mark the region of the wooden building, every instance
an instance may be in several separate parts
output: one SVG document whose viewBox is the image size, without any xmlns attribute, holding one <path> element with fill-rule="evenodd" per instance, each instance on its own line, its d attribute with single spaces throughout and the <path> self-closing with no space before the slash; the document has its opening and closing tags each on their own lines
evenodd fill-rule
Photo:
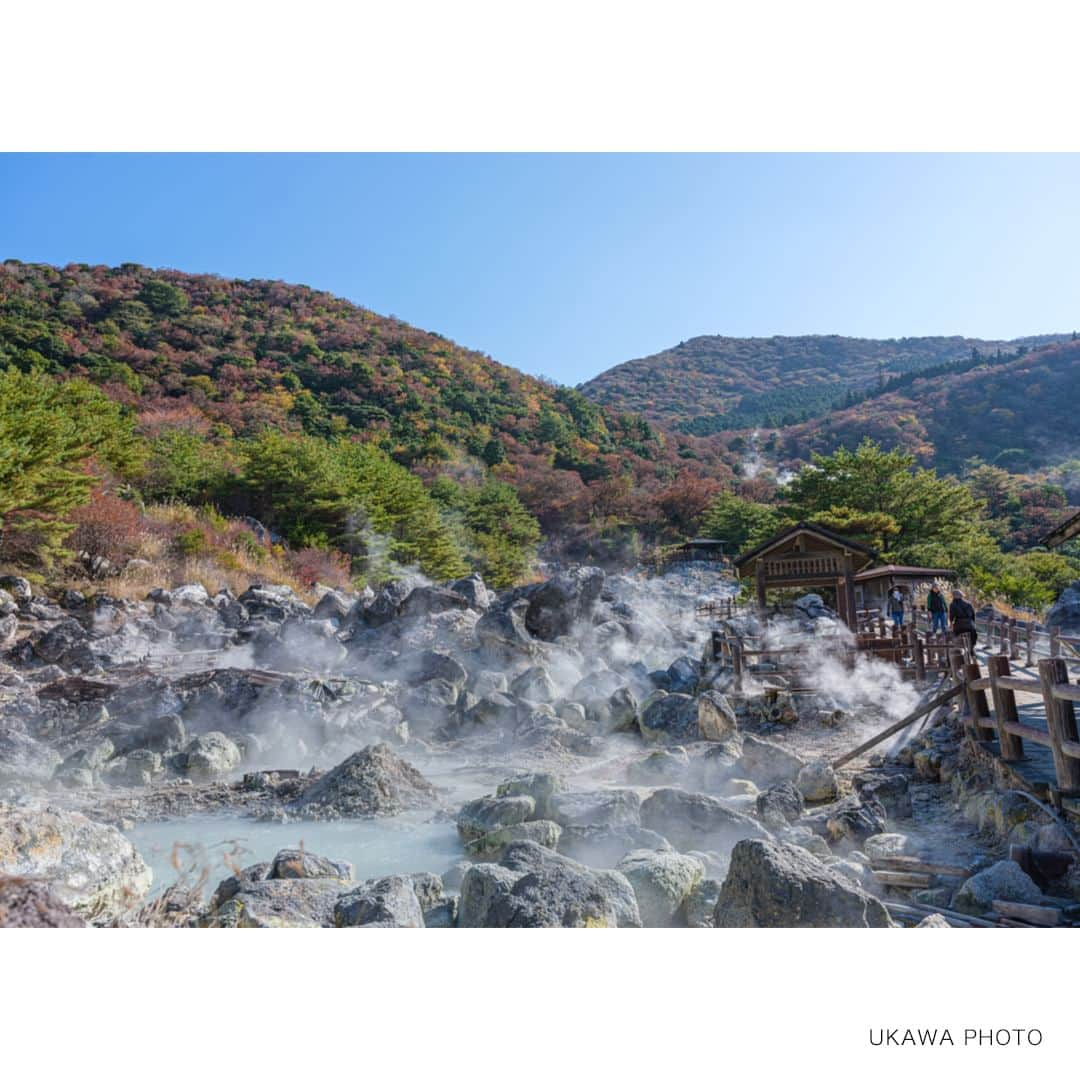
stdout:
<svg viewBox="0 0 1080 1080">
<path fill-rule="evenodd" d="M 756 594 L 759 610 L 766 611 L 768 589 L 803 589 L 830 588 L 836 590 L 838 612 L 847 626 L 854 631 L 857 627 L 855 576 L 873 563 L 876 553 L 866 546 L 815 524 L 802 522 L 782 531 L 734 560 L 734 565 L 740 578 L 753 578 L 756 583 Z"/>
<path fill-rule="evenodd" d="M 856 605 L 859 610 L 877 609 L 884 614 L 888 596 L 894 587 L 898 587 L 910 604 L 917 588 L 931 585 L 935 580 L 953 581 L 957 575 L 952 570 L 887 564 L 879 567 L 870 567 L 855 574 L 855 593 Z"/>
</svg>

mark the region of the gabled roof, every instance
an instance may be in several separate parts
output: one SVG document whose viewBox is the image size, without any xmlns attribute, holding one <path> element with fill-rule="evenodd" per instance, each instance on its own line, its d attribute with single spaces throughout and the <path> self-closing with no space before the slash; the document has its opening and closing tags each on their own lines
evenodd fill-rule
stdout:
<svg viewBox="0 0 1080 1080">
<path fill-rule="evenodd" d="M 952 570 L 940 568 L 931 568 L 888 564 L 883 566 L 863 570 L 854 575 L 856 581 L 861 581 L 890 576 L 892 577 L 943 578 L 955 578 L 956 572 Z"/>
<path fill-rule="evenodd" d="M 876 552 L 867 546 L 813 523 L 799 522 L 775 535 L 734 560 L 734 566 L 739 567 L 752 559 L 756 558 L 800 532 L 810 532 L 840 547 L 863 553 L 871 559 L 876 558 Z"/>
<path fill-rule="evenodd" d="M 1042 539 L 1041 544 L 1048 548 L 1055 548 L 1080 534 L 1080 511 L 1077 511 L 1058 525 Z"/>
</svg>

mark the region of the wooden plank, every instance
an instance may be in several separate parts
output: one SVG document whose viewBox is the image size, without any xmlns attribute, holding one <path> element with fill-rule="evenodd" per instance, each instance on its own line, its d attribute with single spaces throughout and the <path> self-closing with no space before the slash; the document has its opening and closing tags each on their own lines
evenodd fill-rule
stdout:
<svg viewBox="0 0 1080 1080">
<path fill-rule="evenodd" d="M 1019 902 L 995 899 L 992 903 L 992 907 L 995 912 L 1011 919 L 1015 919 L 1041 926 L 1057 926 L 1062 924 L 1062 911 L 1057 908 Z"/>
<path fill-rule="evenodd" d="M 871 866 L 875 869 L 879 866 L 885 869 L 907 870 L 936 875 L 966 878 L 971 876 L 973 871 L 966 867 L 923 860 L 917 856 L 880 856 L 871 859 Z"/>
<path fill-rule="evenodd" d="M 916 873 L 897 871 L 880 870 L 874 869 L 873 872 L 876 879 L 881 884 L 893 887 L 916 889 L 923 889 L 929 887 L 933 880 L 933 875 L 922 873 Z"/>
<path fill-rule="evenodd" d="M 1047 732 L 1030 726 L 1018 721 L 1005 721 L 1001 726 L 1010 734 L 1048 747 L 1052 746 L 1052 739 Z M 1011 760 L 1020 760 L 1016 758 Z"/>
<path fill-rule="evenodd" d="M 1015 761 L 1023 759 L 1023 743 L 1019 733 L 1009 725 L 1019 723 L 1014 692 L 1002 684 L 1010 673 L 1010 662 L 1007 656 L 997 656 L 988 658 L 988 666 L 995 717 L 998 733 L 1000 755 L 1004 761 Z"/>
<path fill-rule="evenodd" d="M 833 761 L 832 768 L 839 768 L 858 757 L 867 751 L 941 706 L 946 704 L 964 691 L 962 686 L 955 686 L 940 694 L 904 718 L 885 729 L 859 746 Z"/>
<path fill-rule="evenodd" d="M 1038 679 L 1020 677 L 1012 675 L 1006 676 L 999 676 L 998 681 L 999 685 L 1014 692 L 1026 692 L 1038 695 L 1041 693 L 1041 684 Z"/>
</svg>

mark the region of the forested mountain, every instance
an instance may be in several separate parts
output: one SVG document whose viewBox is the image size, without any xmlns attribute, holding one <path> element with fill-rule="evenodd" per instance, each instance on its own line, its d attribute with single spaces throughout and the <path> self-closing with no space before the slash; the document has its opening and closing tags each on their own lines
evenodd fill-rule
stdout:
<svg viewBox="0 0 1080 1080">
<path fill-rule="evenodd" d="M 933 337 L 875 340 L 830 335 L 762 338 L 696 337 L 661 353 L 620 364 L 579 387 L 585 397 L 614 409 L 634 411 L 670 429 L 701 436 L 727 430 L 789 426 L 853 403 L 863 394 L 876 392 L 917 372 L 938 370 L 979 357 L 1011 357 L 1056 338 L 1052 335 L 1009 341 L 989 341 L 959 337 Z"/>
<path fill-rule="evenodd" d="M 972 457 L 1017 473 L 1055 465 L 1077 456 L 1076 418 L 1080 411 L 1080 341 L 1067 340 L 1027 350 L 1020 356 L 981 354 L 969 360 L 921 374 L 845 408 L 785 429 L 779 441 L 785 455 L 794 459 L 806 459 L 811 451 L 829 452 L 841 446 L 853 448 L 867 436 L 887 447 L 901 447 L 942 471 L 959 472 Z"/>
</svg>

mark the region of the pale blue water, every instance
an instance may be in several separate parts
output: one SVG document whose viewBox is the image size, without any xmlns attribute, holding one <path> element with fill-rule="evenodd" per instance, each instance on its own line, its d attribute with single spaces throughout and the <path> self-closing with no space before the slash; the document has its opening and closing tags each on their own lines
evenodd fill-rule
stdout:
<svg viewBox="0 0 1080 1080">
<path fill-rule="evenodd" d="M 195 817 L 139 824 L 127 834 L 153 872 L 153 894 L 175 882 L 183 871 L 191 883 L 206 869 L 206 887 L 210 890 L 237 868 L 272 859 L 279 850 L 301 847 L 316 854 L 352 863 L 356 880 L 396 873 L 430 872 L 441 874 L 465 856 L 453 823 L 433 823 L 424 820 L 427 814 L 403 814 L 392 818 L 326 822 L 258 822 L 231 816 Z"/>
</svg>

